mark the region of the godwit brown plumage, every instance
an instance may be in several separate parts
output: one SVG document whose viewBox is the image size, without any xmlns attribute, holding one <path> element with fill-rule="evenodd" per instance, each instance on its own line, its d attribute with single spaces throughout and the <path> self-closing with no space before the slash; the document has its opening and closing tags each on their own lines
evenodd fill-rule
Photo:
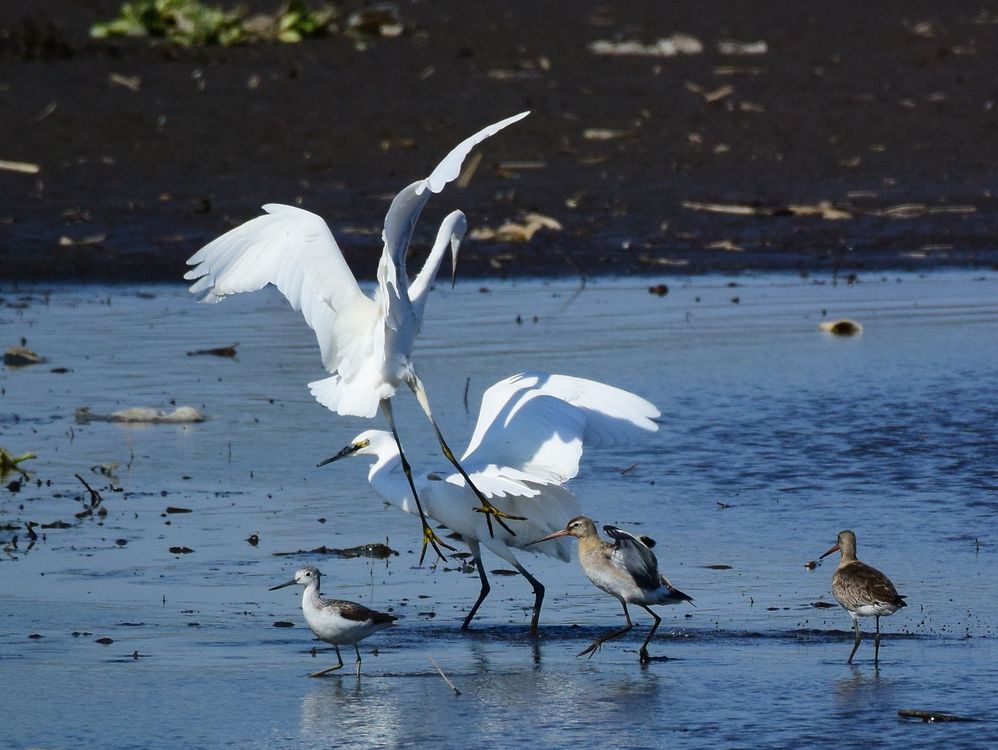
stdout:
<svg viewBox="0 0 998 750">
<path fill-rule="evenodd" d="M 640 648 L 640 662 L 650 661 L 647 647 L 662 619 L 647 605 L 667 605 L 693 601 L 691 597 L 672 586 L 665 576 L 659 573 L 657 559 L 651 549 L 655 542 L 645 537 L 638 537 L 613 526 L 603 526 L 604 530 L 614 542 L 602 541 L 592 520 L 583 515 L 570 520 L 565 529 L 539 539 L 536 543 L 568 535 L 579 538 L 579 560 L 584 572 L 592 583 L 621 602 L 627 623 L 625 627 L 597 639 L 579 654 L 592 656 L 607 641 L 625 634 L 633 627 L 627 607 L 628 603 L 637 604 L 651 615 L 655 622 Z"/>
<path fill-rule="evenodd" d="M 849 613 L 853 621 L 855 632 L 854 646 L 846 663 L 851 663 L 861 641 L 859 618 L 863 616 L 875 616 L 876 626 L 874 664 L 878 664 L 880 640 L 879 620 L 881 616 L 888 616 L 906 606 L 905 597 L 899 594 L 890 579 L 878 570 L 857 559 L 855 533 L 849 529 L 839 532 L 836 544 L 823 554 L 821 558 L 840 550 L 840 561 L 832 579 L 832 593 L 841 606 Z"/>
</svg>

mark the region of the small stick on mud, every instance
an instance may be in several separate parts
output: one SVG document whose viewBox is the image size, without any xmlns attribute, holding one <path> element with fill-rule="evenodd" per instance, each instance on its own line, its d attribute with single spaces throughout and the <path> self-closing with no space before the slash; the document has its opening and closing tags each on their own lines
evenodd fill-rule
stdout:
<svg viewBox="0 0 998 750">
<path fill-rule="evenodd" d="M 448 678 L 444 673 L 440 667 L 431 655 L 427 654 L 427 656 L 432 665 L 434 666 L 440 675 L 447 684 L 454 691 L 455 695 L 461 695 L 461 693 Z"/>
</svg>

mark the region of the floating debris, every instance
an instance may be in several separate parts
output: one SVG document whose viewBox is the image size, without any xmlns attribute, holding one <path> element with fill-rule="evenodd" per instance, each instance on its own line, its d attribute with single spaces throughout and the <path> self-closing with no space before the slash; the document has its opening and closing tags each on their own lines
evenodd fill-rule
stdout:
<svg viewBox="0 0 998 750">
<path fill-rule="evenodd" d="M 676 33 L 669 37 L 661 38 L 652 43 L 648 44 L 633 40 L 621 41 L 599 40 L 593 42 L 588 45 L 589 52 L 603 56 L 675 57 L 681 55 L 691 55 L 701 53 L 704 48 L 702 42 L 695 37 L 682 33 Z"/>
<path fill-rule="evenodd" d="M 652 286 L 650 286 L 648 291 L 652 294 L 661 297 L 665 297 L 668 293 L 669 289 L 667 285 L 663 283 Z"/>
<path fill-rule="evenodd" d="M 165 410 L 145 407 L 134 407 L 114 412 L 108 415 L 104 415 L 91 412 L 89 407 L 78 408 L 75 413 L 77 423 L 85 424 L 92 421 L 100 421 L 124 423 L 175 424 L 204 422 L 205 418 L 198 410 L 190 406 L 177 407 L 172 413 Z"/>
<path fill-rule="evenodd" d="M 249 536 L 246 540 L 250 545 L 256 547 L 259 543 L 259 534 L 255 532 Z"/>
<path fill-rule="evenodd" d="M 630 131 L 609 129 L 607 128 L 590 128 L 583 131 L 583 137 L 585 140 L 602 141 L 608 141 L 632 138 L 634 137 L 634 133 Z"/>
<path fill-rule="evenodd" d="M 381 4 L 353 12 L 346 20 L 346 32 L 386 37 L 398 37 L 404 32 L 404 26 L 399 11 L 393 4 Z"/>
<path fill-rule="evenodd" d="M 113 643 L 113 639 L 106 637 L 98 638 L 95 642 L 102 645 L 109 645 Z"/>
<path fill-rule="evenodd" d="M 378 543 L 372 543 L 349 548 L 329 548 L 324 545 L 311 550 L 299 550 L 292 552 L 275 552 L 273 556 L 294 556 L 314 554 L 330 555 L 346 559 L 361 557 L 368 557 L 378 559 L 385 559 L 393 555 L 398 556 L 399 552 L 392 549 L 386 544 Z"/>
<path fill-rule="evenodd" d="M 686 82 L 686 88 L 692 92 L 701 95 L 704 99 L 706 103 L 711 104 L 721 100 L 734 93 L 735 89 L 730 85 L 726 84 L 714 90 L 708 91 L 696 84 L 691 82 Z"/>
<path fill-rule="evenodd" d="M 36 454 L 29 452 L 23 454 L 19 456 L 12 455 L 7 449 L 0 447 L 0 480 L 4 479 L 11 473 L 16 472 L 22 475 L 25 479 L 29 478 L 29 473 L 20 467 L 19 464 L 25 461 L 37 458 Z"/>
<path fill-rule="evenodd" d="M 839 319 L 832 321 L 825 321 L 819 324 L 818 329 L 824 332 L 830 333 L 837 336 L 852 336 L 859 335 L 863 329 L 862 325 L 853 320 L 847 319 Z"/>
<path fill-rule="evenodd" d="M 295 623 L 288 621 L 276 621 L 273 623 L 273 627 L 280 628 L 293 628 Z"/>
<path fill-rule="evenodd" d="M 240 344 L 237 342 L 229 346 L 212 348 L 187 352 L 187 356 L 213 356 L 227 358 L 234 358 L 237 356 L 236 347 Z"/>
<path fill-rule="evenodd" d="M 184 546 L 174 546 L 169 548 L 169 552 L 172 554 L 189 554 L 194 552 L 194 549 Z"/>
<path fill-rule="evenodd" d="M 821 609 L 830 608 L 834 608 L 840 605 L 837 604 L 821 601 L 816 601 L 811 603 L 811 607 Z"/>
<path fill-rule="evenodd" d="M 504 242 L 526 242 L 531 240 L 535 233 L 541 229 L 547 229 L 560 232 L 563 228 L 559 222 L 551 217 L 536 213 L 528 213 L 524 218 L 524 223 L 507 222 L 497 228 L 481 227 L 474 230 L 469 234 L 469 238 L 475 240 L 494 240 Z"/>
<path fill-rule="evenodd" d="M 717 43 L 718 52 L 723 55 L 739 56 L 758 55 L 765 54 L 769 51 L 766 41 L 762 40 L 751 42 L 745 42 L 730 40 L 722 40 Z"/>
<path fill-rule="evenodd" d="M 32 350 L 22 346 L 15 346 L 7 349 L 4 354 L 3 358 L 3 362 L 6 366 L 13 367 L 21 367 L 48 362 L 46 358 L 40 356 Z"/>
<path fill-rule="evenodd" d="M 17 172 L 25 174 L 38 174 L 41 170 L 40 166 L 34 163 L 17 161 L 4 160 L 0 159 L 0 170 Z"/>
<path fill-rule="evenodd" d="M 708 569 L 717 570 L 728 570 L 732 569 L 732 565 L 722 564 L 709 564 L 707 565 L 701 566 Z"/>
<path fill-rule="evenodd" d="M 827 201 L 822 201 L 816 204 L 794 204 L 783 206 L 757 206 L 745 204 L 724 204 L 683 201 L 681 205 L 691 210 L 738 215 L 753 216 L 816 216 L 826 220 L 840 220 L 853 218 L 852 214 L 847 210 L 833 206 Z"/>
<path fill-rule="evenodd" d="M 934 722 L 975 722 L 981 720 L 976 718 L 955 715 L 937 711 L 932 711 L 913 709 L 902 709 L 898 711 L 898 716 L 906 718 L 917 718 L 927 723 Z"/>
<path fill-rule="evenodd" d="M 165 514 L 181 514 L 190 513 L 193 511 L 191 509 L 180 507 L 171 506 L 167 506 L 165 510 Z"/>
</svg>

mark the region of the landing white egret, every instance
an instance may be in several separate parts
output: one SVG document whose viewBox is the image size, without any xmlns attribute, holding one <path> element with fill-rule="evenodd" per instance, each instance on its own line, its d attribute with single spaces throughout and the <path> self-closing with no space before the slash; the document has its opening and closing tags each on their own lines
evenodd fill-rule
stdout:
<svg viewBox="0 0 998 750">
<path fill-rule="evenodd" d="M 444 219 L 430 254 L 418 275 L 409 283 L 404 262 L 415 223 L 432 193 L 437 193 L 458 176 L 464 159 L 474 146 L 530 113 L 524 112 L 482 129 L 456 146 L 425 179 L 412 183 L 396 196 L 387 212 L 383 233 L 384 247 L 378 269 L 378 287 L 372 299 L 363 294 L 327 225 L 319 216 L 297 207 L 275 204 L 264 205 L 265 215 L 253 219 L 219 237 L 194 254 L 186 263 L 193 266 L 184 277 L 195 281 L 189 290 L 200 302 L 215 303 L 235 293 L 255 291 L 273 283 L 314 330 L 329 377 L 308 384 L 314 398 L 337 414 L 372 418 L 380 408 L 388 420 L 419 509 L 420 504 L 398 436 L 390 402 L 401 382 L 409 386 L 432 424 L 444 453 L 462 475 L 467 476 L 447 445 L 432 414 L 426 392 L 410 358 L 431 286 L 448 246 L 456 272 L 458 248 L 468 226 L 464 214 L 455 210 Z M 429 541 L 441 559 L 440 542 L 419 510 L 423 526 L 423 554 Z M 493 515 L 508 531 L 503 514 L 476 490 L 490 526 Z"/>
<path fill-rule="evenodd" d="M 571 550 L 565 541 L 529 548 L 527 540 L 563 528 L 567 521 L 580 513 L 577 498 L 564 484 L 577 475 L 584 447 L 614 447 L 631 443 L 659 429 L 653 419 L 661 414 L 651 403 L 631 393 L 599 382 L 566 376 L 535 372 L 513 376 L 490 387 L 484 394 L 475 430 L 461 461 L 476 483 L 504 511 L 530 519 L 521 524 L 517 536 L 500 529 L 491 535 L 475 505 L 475 498 L 460 474 L 434 471 L 419 474 L 415 480 L 426 514 L 459 535 L 471 551 L 481 582 L 480 595 L 461 625 L 466 630 L 491 589 L 482 560 L 482 545 L 509 563 L 531 583 L 535 597 L 530 629 L 536 633 L 545 587 L 520 564 L 513 549 L 541 552 L 568 562 Z M 372 488 L 388 502 L 408 512 L 415 513 L 408 485 L 398 472 L 401 457 L 389 433 L 378 430 L 365 431 L 325 464 L 347 456 L 368 455 L 376 457 L 368 476 Z"/>
</svg>

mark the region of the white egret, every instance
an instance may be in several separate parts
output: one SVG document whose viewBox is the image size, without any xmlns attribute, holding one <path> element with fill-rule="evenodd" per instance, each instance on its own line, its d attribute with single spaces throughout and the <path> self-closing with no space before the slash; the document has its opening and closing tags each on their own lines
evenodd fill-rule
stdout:
<svg viewBox="0 0 998 750">
<path fill-rule="evenodd" d="M 643 642 L 639 654 L 640 662 L 650 661 L 647 646 L 662 620 L 648 605 L 670 605 L 693 601 L 691 597 L 673 586 L 665 576 L 659 573 L 657 558 L 651 550 L 654 541 L 646 537 L 639 537 L 612 526 L 603 526 L 604 530 L 614 541 L 607 542 L 600 539 L 594 523 L 589 517 L 579 516 L 569 521 L 565 528 L 540 539 L 535 544 L 571 535 L 579 539 L 579 560 L 584 573 L 594 585 L 614 597 L 622 604 L 627 624 L 624 628 L 597 639 L 576 656 L 593 655 L 607 641 L 625 634 L 633 627 L 627 607 L 628 603 L 638 604 L 654 618 L 654 624 Z"/>
<path fill-rule="evenodd" d="M 339 645 L 354 645 L 356 654 L 356 675 L 360 677 L 361 657 L 357 644 L 374 633 L 394 625 L 398 618 L 392 615 L 376 611 L 350 601 L 325 599 L 319 593 L 321 573 L 315 566 L 307 565 L 299 569 L 290 581 L 271 587 L 271 591 L 298 584 L 305 587 L 302 599 L 303 614 L 310 629 L 317 638 L 334 646 L 338 661 L 337 665 L 310 674 L 309 677 L 320 677 L 343 667 L 343 662 L 339 649 Z"/>
<path fill-rule="evenodd" d="M 575 495 L 563 485 L 577 475 L 584 447 L 612 447 L 625 445 L 659 429 L 653 419 L 661 414 L 651 403 L 629 392 L 591 380 L 543 373 L 524 373 L 498 382 L 484 393 L 475 430 L 461 461 L 479 489 L 488 494 L 507 513 L 527 516 L 517 536 L 500 529 L 492 536 L 474 505 L 476 500 L 460 474 L 434 471 L 420 474 L 414 479 L 427 515 L 461 536 L 471 552 L 481 580 L 480 595 L 461 625 L 466 630 L 491 589 L 480 551 L 483 546 L 511 564 L 531 584 L 535 597 L 530 629 L 536 633 L 545 587 L 520 564 L 513 549 L 542 552 L 565 561 L 570 559 L 570 547 L 563 542 L 528 549 L 527 540 L 564 527 L 566 521 L 581 512 Z M 368 477 L 371 487 L 388 502 L 408 512 L 415 513 L 408 484 L 398 473 L 401 457 L 389 433 L 373 429 L 359 434 L 347 447 L 322 464 L 353 455 L 376 456 Z"/>
<path fill-rule="evenodd" d="M 465 475 L 436 425 L 425 389 L 410 358 L 432 283 L 448 246 L 452 256 L 452 268 L 456 271 L 458 248 L 468 226 L 464 214 L 455 210 L 444 219 L 425 265 L 410 284 L 404 262 L 414 226 L 431 193 L 437 193 L 458 176 L 464 159 L 475 145 L 528 115 L 524 112 L 484 128 L 455 147 L 425 179 L 412 183 L 396 196 L 387 212 L 383 233 L 384 247 L 378 269 L 378 287 L 372 299 L 363 294 L 326 223 L 317 215 L 295 207 L 276 204 L 264 205 L 265 214 L 242 224 L 206 245 L 186 262 L 194 267 L 184 277 L 195 281 L 189 290 L 200 302 L 215 303 L 235 293 L 255 291 L 273 283 L 316 333 L 324 366 L 332 376 L 308 384 L 311 392 L 322 405 L 339 414 L 372 418 L 381 407 L 397 442 L 406 477 L 412 476 L 399 440 L 390 402 L 401 382 L 409 386 L 432 424 L 445 456 Z M 502 515 L 482 493 L 476 491 L 491 528 L 492 515 L 508 530 Z M 423 554 L 429 541 L 442 559 L 437 538 L 420 511 L 423 527 Z"/>
<path fill-rule="evenodd" d="M 852 530 L 842 530 L 837 536 L 837 542 L 818 559 L 823 558 L 840 550 L 840 560 L 832 579 L 832 593 L 841 606 L 848 612 L 853 622 L 855 634 L 854 645 L 847 661 L 850 665 L 861 642 L 859 618 L 863 616 L 874 616 L 876 623 L 874 665 L 878 664 L 880 641 L 879 620 L 881 616 L 889 616 L 907 605 L 904 596 L 899 594 L 890 579 L 884 573 L 857 559 L 856 551 L 856 536 Z"/>
</svg>

